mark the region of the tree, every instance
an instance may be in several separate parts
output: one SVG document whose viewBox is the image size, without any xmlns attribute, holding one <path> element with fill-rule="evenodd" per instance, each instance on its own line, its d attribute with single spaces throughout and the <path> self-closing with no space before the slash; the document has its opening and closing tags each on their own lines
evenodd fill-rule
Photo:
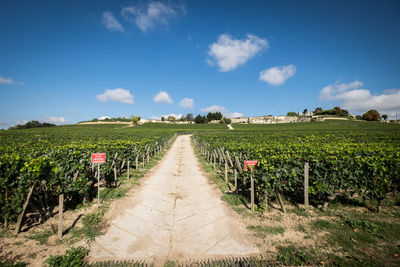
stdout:
<svg viewBox="0 0 400 267">
<path fill-rule="evenodd" d="M 183 121 L 181 122 L 187 121 L 187 118 L 185 116 L 181 116 L 181 118 L 177 121 Z"/>
<path fill-rule="evenodd" d="M 206 117 L 205 116 L 197 115 L 194 120 L 196 124 L 197 123 L 207 123 L 208 121 Z"/>
<path fill-rule="evenodd" d="M 57 125 L 49 123 L 43 122 L 45 123 L 40 123 L 39 121 L 33 120 L 31 121 L 30 121 L 25 124 L 21 125 L 19 124 L 13 127 L 8 128 L 11 129 L 26 129 L 35 128 L 48 127 L 52 127 Z"/>
<path fill-rule="evenodd" d="M 383 114 L 381 118 L 385 120 L 385 122 L 388 118 L 388 115 L 387 114 Z"/>
<path fill-rule="evenodd" d="M 168 121 L 173 122 L 177 119 L 173 116 L 171 115 L 169 116 L 168 117 Z"/>
<path fill-rule="evenodd" d="M 305 110 L 304 108 L 303 114 L 305 115 L 308 111 L 307 107 Z"/>
<path fill-rule="evenodd" d="M 220 123 L 229 124 L 231 123 L 231 119 L 223 117 L 220 121 Z"/>
<path fill-rule="evenodd" d="M 130 119 L 135 125 L 139 122 L 141 118 L 138 116 L 132 116 L 134 115 L 130 116 Z"/>
<path fill-rule="evenodd" d="M 221 113 L 222 112 L 218 112 L 212 113 L 210 111 L 207 115 L 207 119 L 208 121 L 217 120 L 221 120 L 223 117 Z"/>
<path fill-rule="evenodd" d="M 161 120 L 161 121 L 165 121 L 165 119 L 162 115 Z"/>
<path fill-rule="evenodd" d="M 361 115 L 357 115 L 356 118 L 358 120 L 362 120 L 362 116 Z"/>
<path fill-rule="evenodd" d="M 294 112 L 291 111 L 287 113 L 286 116 L 296 116 L 298 115 Z"/>
<path fill-rule="evenodd" d="M 317 107 L 314 112 L 315 114 L 319 113 L 323 111 L 322 107 Z"/>
<path fill-rule="evenodd" d="M 334 110 L 336 111 L 336 115 L 340 116 L 342 112 L 341 108 L 337 106 L 333 108 L 335 109 Z"/>
<path fill-rule="evenodd" d="M 194 117 L 192 113 L 188 113 L 186 117 L 188 121 L 193 121 L 194 119 Z"/>
<path fill-rule="evenodd" d="M 369 111 L 363 114 L 362 117 L 363 120 L 372 121 L 379 121 L 380 119 L 380 115 L 378 111 L 374 110 L 369 110 Z"/>
</svg>

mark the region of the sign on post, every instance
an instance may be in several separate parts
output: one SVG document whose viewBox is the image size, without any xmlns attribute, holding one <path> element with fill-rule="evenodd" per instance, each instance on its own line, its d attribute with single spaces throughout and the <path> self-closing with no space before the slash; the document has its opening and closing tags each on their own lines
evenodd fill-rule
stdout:
<svg viewBox="0 0 400 267">
<path fill-rule="evenodd" d="M 104 153 L 92 153 L 92 164 L 98 163 L 98 205 L 100 205 L 100 164 L 106 162 L 106 154 Z"/>
<path fill-rule="evenodd" d="M 251 196 L 251 210 L 253 213 L 254 209 L 254 194 L 255 196 L 254 187 L 254 181 L 252 173 L 251 172 L 250 176 L 251 186 L 250 184 Z M 258 162 L 257 160 L 246 160 L 245 162 L 245 166 L 244 171 L 247 171 L 249 166 L 250 171 L 253 172 L 254 169 Z"/>
<path fill-rule="evenodd" d="M 92 156 L 92 163 L 105 163 L 106 161 L 106 154 L 104 153 L 93 153 Z"/>
<path fill-rule="evenodd" d="M 245 166 L 244 171 L 247 171 L 248 169 L 247 167 L 249 166 L 251 171 L 253 170 L 254 166 L 256 166 L 258 162 L 257 160 L 246 160 L 245 162 Z"/>
</svg>

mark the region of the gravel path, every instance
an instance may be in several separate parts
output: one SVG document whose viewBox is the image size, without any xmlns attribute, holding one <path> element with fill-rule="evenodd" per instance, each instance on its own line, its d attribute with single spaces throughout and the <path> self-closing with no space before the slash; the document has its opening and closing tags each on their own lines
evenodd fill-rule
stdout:
<svg viewBox="0 0 400 267">
<path fill-rule="evenodd" d="M 90 251 L 90 261 L 140 259 L 149 260 L 160 259 L 182 260 L 253 255 L 259 252 L 255 246 L 252 234 L 248 232 L 238 216 L 220 200 L 220 194 L 212 183 L 203 175 L 191 144 L 189 134 L 178 137 L 169 151 L 137 190 L 131 195 L 122 200 L 114 212 L 115 216 L 111 219 L 108 231 L 93 242 Z"/>
</svg>

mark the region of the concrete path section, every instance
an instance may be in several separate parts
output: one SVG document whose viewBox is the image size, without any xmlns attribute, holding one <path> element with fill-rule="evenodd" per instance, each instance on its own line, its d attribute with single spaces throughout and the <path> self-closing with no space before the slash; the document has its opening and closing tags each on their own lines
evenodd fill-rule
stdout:
<svg viewBox="0 0 400 267">
<path fill-rule="evenodd" d="M 117 213 L 111 221 L 108 230 L 105 235 L 98 237 L 91 245 L 89 258 L 91 262 L 102 260 L 129 260 L 136 259 L 147 260 L 162 259 L 181 260 L 254 255 L 259 252 L 253 241 L 252 234 L 248 232 L 236 214 L 220 200 L 220 195 L 217 190 L 207 179 L 201 171 L 188 135 L 178 137 L 170 149 L 149 177 L 146 178 L 139 189 L 131 196 L 125 198 Z"/>
</svg>

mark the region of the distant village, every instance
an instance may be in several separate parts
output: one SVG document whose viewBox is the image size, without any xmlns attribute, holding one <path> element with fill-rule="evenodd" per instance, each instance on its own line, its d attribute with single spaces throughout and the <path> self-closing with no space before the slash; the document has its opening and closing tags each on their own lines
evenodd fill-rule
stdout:
<svg viewBox="0 0 400 267">
<path fill-rule="evenodd" d="M 220 124 L 218 123 L 229 124 L 233 123 L 250 124 L 268 124 L 291 123 L 301 122 L 322 121 L 329 119 L 340 120 L 356 120 L 390 122 L 397 122 L 397 115 L 395 120 L 388 120 L 388 116 L 385 114 L 381 115 L 377 110 L 370 110 L 361 115 L 356 115 L 349 113 L 346 109 L 342 109 L 339 107 L 335 107 L 332 109 L 324 110 L 319 107 L 313 111 L 309 111 L 305 108 L 303 112 L 289 112 L 285 115 L 276 115 L 254 116 L 245 117 L 227 118 L 220 112 L 210 112 L 206 115 L 198 114 L 195 118 L 192 113 L 188 113 L 186 116 L 173 114 L 161 116 L 160 118 L 145 119 L 138 116 L 112 118 L 105 116 L 85 122 L 80 122 L 80 124 L 85 124 L 104 123 L 104 124 L 117 122 L 129 124 L 137 124 L 137 125 L 149 123 L 185 124 L 200 123 Z"/>
</svg>

